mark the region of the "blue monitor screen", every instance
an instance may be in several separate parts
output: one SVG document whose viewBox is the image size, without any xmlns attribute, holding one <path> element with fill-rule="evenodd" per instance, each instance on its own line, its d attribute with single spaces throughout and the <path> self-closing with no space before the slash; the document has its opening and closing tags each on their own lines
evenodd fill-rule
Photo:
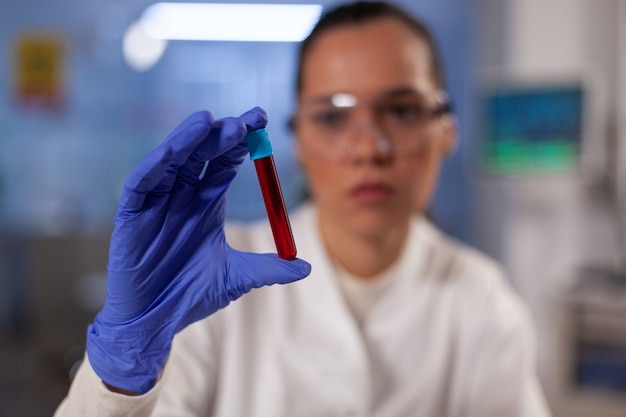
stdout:
<svg viewBox="0 0 626 417">
<path fill-rule="evenodd" d="M 561 86 L 500 90 L 487 96 L 484 101 L 485 133 L 481 156 L 481 166 L 492 173 L 513 174 L 569 172 L 577 167 L 583 133 L 583 89 L 579 86 Z"/>
</svg>

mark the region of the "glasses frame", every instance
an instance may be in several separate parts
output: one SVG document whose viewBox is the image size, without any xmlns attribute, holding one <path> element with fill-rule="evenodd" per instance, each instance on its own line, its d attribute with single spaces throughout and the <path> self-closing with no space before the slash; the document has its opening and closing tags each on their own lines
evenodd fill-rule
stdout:
<svg viewBox="0 0 626 417">
<path fill-rule="evenodd" d="M 445 90 L 441 89 L 430 92 L 423 92 L 410 87 L 404 87 L 384 93 L 371 100 L 363 101 L 348 93 L 337 93 L 319 98 L 309 102 L 311 106 L 320 103 L 326 103 L 338 109 L 347 109 L 356 108 L 365 105 L 373 106 L 372 104 L 387 97 L 391 97 L 395 94 L 412 93 L 422 94 L 426 96 L 434 96 L 434 100 L 437 104 L 430 109 L 428 113 L 429 121 L 452 113 L 452 105 L 448 94 Z M 393 142 L 384 135 L 377 123 L 371 123 L 366 124 L 376 132 L 376 146 L 379 151 L 385 153 L 393 152 L 394 147 Z M 295 134 L 298 128 L 298 116 L 301 114 L 303 105 L 288 119 L 287 126 L 290 131 Z M 326 159 L 340 159 L 346 151 L 346 149 L 354 149 L 355 138 L 351 138 L 346 144 L 349 145 L 342 152 L 338 152 L 340 155 L 333 158 L 326 157 Z M 365 125 L 361 125 L 356 127 L 355 131 L 360 131 Z M 316 151 L 322 156 L 323 152 Z M 311 147 L 314 152 L 316 147 Z"/>
</svg>

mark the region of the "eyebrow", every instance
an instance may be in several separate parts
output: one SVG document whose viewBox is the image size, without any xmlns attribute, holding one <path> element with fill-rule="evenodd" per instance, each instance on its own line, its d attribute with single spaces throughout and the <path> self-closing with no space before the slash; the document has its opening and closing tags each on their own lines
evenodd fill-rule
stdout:
<svg viewBox="0 0 626 417">
<path fill-rule="evenodd" d="M 421 94 L 421 92 L 414 87 L 406 86 L 399 86 L 386 91 L 376 97 L 376 99 L 385 98 L 391 98 L 404 95 L 411 94 Z M 354 96 L 353 94 L 338 92 L 333 94 L 315 97 L 303 103 L 307 105 L 316 104 L 332 104 L 333 97 L 339 94 L 344 94 Z"/>
<path fill-rule="evenodd" d="M 402 87 L 398 87 L 385 92 L 378 97 L 380 98 L 384 97 L 386 98 L 400 96 L 408 94 L 424 94 L 424 93 L 413 87 L 403 86 Z"/>
</svg>

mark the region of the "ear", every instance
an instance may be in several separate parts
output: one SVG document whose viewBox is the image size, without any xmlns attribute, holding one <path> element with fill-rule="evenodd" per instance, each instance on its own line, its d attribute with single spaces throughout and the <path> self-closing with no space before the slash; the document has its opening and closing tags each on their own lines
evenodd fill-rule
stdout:
<svg viewBox="0 0 626 417">
<path fill-rule="evenodd" d="M 308 176 L 308 167 L 307 163 L 308 161 L 307 157 L 306 150 L 301 146 L 300 139 L 294 131 L 293 138 L 293 145 L 292 149 L 294 158 L 298 165 L 299 169 L 303 172 L 305 176 Z"/>
<path fill-rule="evenodd" d="M 288 121 L 287 125 L 288 129 L 291 134 L 293 145 L 292 150 L 293 148 L 293 155 L 296 161 L 301 168 L 304 168 L 303 162 L 304 160 L 302 156 L 302 150 L 300 144 L 300 140 L 298 132 L 298 128 L 295 116 L 292 116 Z"/>
<path fill-rule="evenodd" d="M 451 114 L 447 114 L 442 117 L 440 121 L 440 142 L 439 140 L 441 152 L 442 157 L 448 156 L 453 153 L 456 148 L 457 144 L 458 137 L 457 132 L 457 126 L 455 117 Z"/>
<path fill-rule="evenodd" d="M 296 161 L 301 168 L 304 168 L 303 164 L 302 151 L 300 144 L 300 140 L 297 135 L 297 133 L 293 132 L 292 135 L 293 145 L 292 150 L 293 148 L 293 155 Z"/>
</svg>

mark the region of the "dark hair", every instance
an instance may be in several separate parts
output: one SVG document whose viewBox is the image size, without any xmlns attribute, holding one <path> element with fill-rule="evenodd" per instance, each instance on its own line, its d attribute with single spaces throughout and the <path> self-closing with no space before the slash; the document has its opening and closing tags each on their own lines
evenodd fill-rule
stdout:
<svg viewBox="0 0 626 417">
<path fill-rule="evenodd" d="M 433 37 L 425 24 L 398 7 L 383 1 L 357 1 L 357 2 L 345 4 L 331 10 L 325 11 L 307 38 L 301 42 L 299 49 L 296 85 L 296 93 L 300 93 L 303 82 L 303 64 L 307 54 L 317 38 L 326 31 L 336 28 L 353 25 L 358 25 L 386 18 L 395 19 L 405 24 L 421 39 L 426 43 L 430 53 L 433 77 L 440 88 L 444 88 L 444 78 L 440 58 Z"/>
</svg>

